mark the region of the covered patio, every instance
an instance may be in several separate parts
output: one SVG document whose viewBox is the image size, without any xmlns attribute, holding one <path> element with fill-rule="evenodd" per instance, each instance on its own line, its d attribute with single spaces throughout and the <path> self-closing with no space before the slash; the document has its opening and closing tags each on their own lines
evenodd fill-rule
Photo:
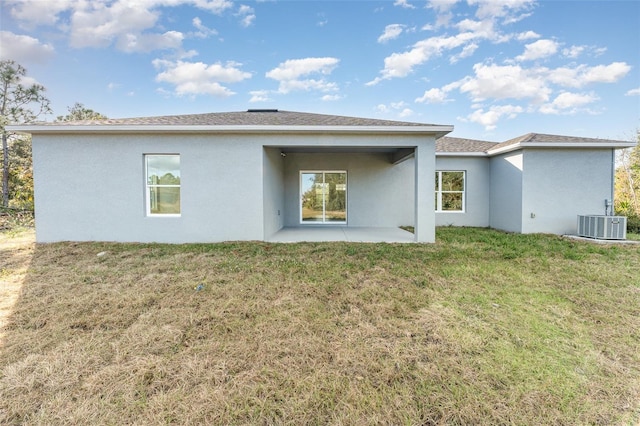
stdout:
<svg viewBox="0 0 640 426">
<path fill-rule="evenodd" d="M 286 227 L 279 230 L 266 241 L 271 242 L 284 243 L 307 242 L 334 242 L 338 241 L 347 242 L 380 243 L 414 243 L 415 239 L 414 234 L 397 227 L 359 227 L 337 226 L 302 226 L 300 227 Z"/>
</svg>

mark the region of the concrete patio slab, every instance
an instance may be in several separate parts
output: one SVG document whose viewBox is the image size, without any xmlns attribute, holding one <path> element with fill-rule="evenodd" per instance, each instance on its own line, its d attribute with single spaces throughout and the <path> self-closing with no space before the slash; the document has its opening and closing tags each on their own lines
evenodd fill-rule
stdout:
<svg viewBox="0 0 640 426">
<path fill-rule="evenodd" d="M 640 244 L 640 241 L 635 240 L 603 239 L 592 238 L 574 235 L 563 235 L 563 238 L 573 239 L 576 240 L 598 244 L 602 244 L 625 245 L 635 245 Z"/>
<path fill-rule="evenodd" d="M 283 228 L 267 240 L 269 242 L 280 242 L 284 243 L 303 242 L 332 242 L 336 241 L 351 242 L 380 243 L 380 242 L 391 243 L 415 243 L 414 234 L 398 228 L 358 227 L 334 226 L 311 226 L 309 227 L 293 227 Z"/>
</svg>

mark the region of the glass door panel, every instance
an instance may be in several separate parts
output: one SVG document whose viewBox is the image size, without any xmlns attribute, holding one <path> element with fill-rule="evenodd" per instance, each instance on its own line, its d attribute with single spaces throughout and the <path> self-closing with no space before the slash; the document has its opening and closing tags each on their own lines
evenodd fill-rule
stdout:
<svg viewBox="0 0 640 426">
<path fill-rule="evenodd" d="M 347 219 L 346 205 L 347 203 L 347 179 L 346 172 L 301 172 L 301 222 L 306 223 L 345 223 Z"/>
<path fill-rule="evenodd" d="M 338 172 L 328 172 L 324 174 L 326 192 L 325 197 L 325 222 L 346 222 L 346 173 Z"/>
<path fill-rule="evenodd" d="M 302 222 L 322 222 L 324 217 L 323 213 L 324 201 L 324 190 L 323 173 L 301 173 L 302 211 Z"/>
</svg>

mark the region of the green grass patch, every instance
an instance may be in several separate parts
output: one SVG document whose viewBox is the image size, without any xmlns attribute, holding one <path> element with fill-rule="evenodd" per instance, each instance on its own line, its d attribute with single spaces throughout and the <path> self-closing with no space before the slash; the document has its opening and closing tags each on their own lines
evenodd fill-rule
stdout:
<svg viewBox="0 0 640 426">
<path fill-rule="evenodd" d="M 36 245 L 5 235 L 2 241 L 2 278 L 20 285 L 0 289 L 0 301 L 15 293 L 12 303 L 0 307 L 0 401 L 0 424 L 94 423 L 107 424 L 492 424 L 635 424 L 640 421 L 640 335 L 634 331 L 640 329 L 640 247 L 590 244 L 547 235 L 516 235 L 486 229 L 438 228 L 436 244 L 299 243 L 295 244 L 241 243 L 169 245 L 143 244 L 69 243 Z"/>
</svg>

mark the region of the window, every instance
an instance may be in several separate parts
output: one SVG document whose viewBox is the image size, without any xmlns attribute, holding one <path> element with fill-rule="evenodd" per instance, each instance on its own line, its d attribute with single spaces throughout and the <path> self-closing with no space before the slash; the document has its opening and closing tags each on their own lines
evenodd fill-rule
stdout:
<svg viewBox="0 0 640 426">
<path fill-rule="evenodd" d="M 347 219 L 347 175 L 346 171 L 300 171 L 301 206 L 301 223 L 346 223 Z"/>
<path fill-rule="evenodd" d="M 180 155 L 171 155 L 163 154 L 161 155 L 145 155 L 147 215 L 154 215 L 175 216 L 180 215 Z"/>
<path fill-rule="evenodd" d="M 436 171 L 435 184 L 435 201 L 436 211 L 456 211 L 461 212 L 465 210 L 465 178 L 466 173 L 463 171 Z"/>
</svg>

